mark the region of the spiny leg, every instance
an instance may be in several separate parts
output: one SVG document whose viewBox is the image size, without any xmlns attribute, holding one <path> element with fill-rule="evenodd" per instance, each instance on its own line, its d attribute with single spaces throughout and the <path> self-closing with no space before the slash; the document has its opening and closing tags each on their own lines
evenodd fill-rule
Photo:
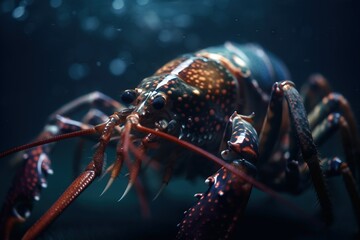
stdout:
<svg viewBox="0 0 360 240">
<path fill-rule="evenodd" d="M 280 83 L 275 83 L 273 89 L 272 96 L 277 95 L 280 97 L 283 94 L 288 106 L 287 108 L 291 121 L 291 129 L 293 130 L 293 134 L 299 146 L 303 160 L 307 163 L 310 173 L 322 210 L 325 221 L 329 224 L 332 220 L 332 212 L 331 203 L 323 175 L 319 163 L 318 153 L 313 140 L 303 103 L 299 94 L 294 87 L 294 83 L 287 81 Z M 280 121 L 275 119 L 274 121 L 268 116 L 272 116 L 272 112 L 270 111 L 264 123 L 263 129 L 270 129 L 269 132 L 275 136 L 277 132 L 273 130 L 279 129 Z M 272 146 L 269 151 L 273 149 L 274 143 L 268 142 L 271 140 L 264 140 L 270 138 L 263 138 L 270 134 L 266 134 L 262 134 L 260 141 L 260 148 L 263 152 L 266 144 L 271 144 Z M 277 104 L 282 106 L 282 101 L 278 100 Z M 281 114 L 273 117 L 274 118 L 280 118 Z M 271 103 L 269 109 L 271 110 Z M 277 126 L 273 124 L 278 124 Z"/>
<path fill-rule="evenodd" d="M 7 197 L 2 207 L 0 225 L 0 234 L 6 239 L 10 238 L 11 230 L 14 224 L 18 222 L 23 222 L 30 216 L 34 201 L 40 200 L 40 190 L 47 187 L 47 183 L 46 179 L 48 175 L 53 173 L 49 156 L 54 144 L 46 144 L 26 150 L 19 155 L 22 166 L 18 169 L 11 186 L 8 192 Z M 53 124 L 47 124 L 41 134 L 39 134 L 38 139 L 45 139 L 53 137 L 59 134 L 70 133 L 76 131 L 83 130 L 85 131 L 90 130 L 89 126 L 69 119 L 58 116 L 57 121 Z"/>
<path fill-rule="evenodd" d="M 353 172 L 355 170 L 354 166 L 355 166 L 357 160 L 358 154 L 357 154 L 359 150 L 357 144 L 356 146 L 357 140 L 351 130 L 349 125 L 345 118 L 339 113 L 332 113 L 317 126 L 313 131 L 314 140 L 319 146 L 323 145 L 326 141 L 338 131 L 340 131 L 341 135 L 341 140 L 344 151 L 346 157 L 346 161 Z"/>
<path fill-rule="evenodd" d="M 309 78 L 305 84 L 301 87 L 301 95 L 303 99 L 304 105 L 307 112 L 310 112 L 315 106 L 319 102 L 332 91 L 329 84 L 325 77 L 320 74 L 314 74 L 309 77 Z"/>
<path fill-rule="evenodd" d="M 111 138 L 111 136 L 116 125 L 119 125 L 122 119 L 117 114 L 113 114 L 106 123 L 100 127 L 101 131 L 100 143 L 94 155 L 92 160 L 83 173 L 76 179 L 73 182 L 65 191 L 60 197 L 44 215 L 27 231 L 23 238 L 24 239 L 34 239 L 68 207 L 94 180 L 97 177 L 101 176 L 104 160 L 104 156 L 105 150 Z"/>
<path fill-rule="evenodd" d="M 90 109 L 85 115 L 82 120 L 81 123 L 93 126 L 100 124 L 104 122 L 108 119 L 108 116 L 104 113 L 99 110 L 95 109 Z M 81 166 L 82 152 L 84 147 L 85 141 L 85 139 L 81 138 L 76 145 L 74 154 L 73 167 L 73 172 L 74 178 L 80 174 L 81 170 L 80 164 Z"/>
<path fill-rule="evenodd" d="M 39 200 L 39 191 L 37 182 L 42 182 L 41 185 L 46 186 L 45 178 L 46 174 L 41 172 L 41 167 L 35 167 L 43 158 L 48 160 L 43 162 L 49 162 L 46 166 L 50 166 L 50 161 L 48 156 L 51 151 L 54 144 L 46 144 L 51 137 L 54 141 L 72 137 L 91 134 L 97 132 L 88 125 L 73 121 L 64 117 L 72 114 L 89 105 L 94 105 L 106 109 L 122 108 L 121 104 L 99 92 L 94 92 L 76 99 L 53 113 L 49 118 L 48 124 L 45 126 L 43 131 L 35 138 L 36 144 L 28 144 L 18 147 L 13 148 L 7 151 L 0 153 L 0 157 L 6 156 L 12 153 L 26 149 L 19 158 L 23 162 L 23 166 L 18 170 L 18 174 L 15 176 L 12 187 L 9 191 L 8 196 L 3 206 L 1 214 L 1 222 L 10 220 L 12 223 L 25 221 L 29 214 L 32 207 L 34 197 Z M 0 233 L 3 237 L 5 231 L 9 238 L 12 226 L 1 224 Z M 23 212 L 19 213 L 14 216 L 11 209 L 15 208 L 20 203 L 26 205 Z M 57 135 L 68 133 L 66 138 L 64 136 L 57 138 Z M 32 173 L 27 178 L 24 172 Z M 75 132 L 79 130 L 83 130 L 80 134 Z M 28 148 L 36 146 L 33 150 Z M 49 172 L 53 171 L 49 167 Z M 27 183 L 28 179 L 33 179 Z M 65 116 L 59 116 L 60 113 Z"/>
<path fill-rule="evenodd" d="M 329 160 L 323 160 L 321 165 L 325 166 L 325 174 L 330 177 L 335 176 L 342 175 L 345 183 L 346 188 L 349 194 L 358 223 L 360 230 L 360 196 L 358 191 L 358 187 L 356 183 L 349 163 L 353 163 L 356 159 L 356 155 L 354 154 L 356 151 L 354 143 L 356 143 L 356 139 L 354 139 L 346 120 L 340 113 L 335 113 L 329 115 L 327 119 L 323 120 L 323 122 L 316 127 L 313 131 L 314 141 L 321 145 L 339 130 L 341 132 L 343 148 L 345 153 L 346 158 L 346 162 L 341 161 L 340 159 L 336 158 Z"/>
<path fill-rule="evenodd" d="M 260 166 L 266 159 L 270 155 L 274 149 L 276 142 L 275 140 L 278 138 L 282 120 L 283 110 L 283 92 L 278 83 L 274 83 L 272 90 L 270 100 L 264 122 L 260 133 L 259 142 L 259 154 L 260 152 L 259 161 Z"/>
<path fill-rule="evenodd" d="M 344 145 L 344 149 L 346 152 L 347 157 L 347 161 L 350 167 L 354 173 L 356 177 L 360 177 L 360 139 L 358 134 L 358 130 L 356 125 L 356 121 L 354 115 L 348 102 L 341 94 L 331 93 L 322 100 L 314 109 L 309 115 L 309 120 L 311 127 L 315 130 L 317 126 L 321 125 L 321 122 L 328 118 L 331 114 L 335 113 L 339 113 L 341 116 L 341 122 L 346 122 L 347 127 L 350 135 L 350 141 L 347 146 Z M 350 158 L 349 155 L 353 155 L 353 158 Z"/>
<path fill-rule="evenodd" d="M 259 140 L 259 161 L 258 168 L 260 173 L 259 178 L 269 186 L 279 191 L 293 192 L 297 192 L 299 179 L 297 178 L 299 174 L 298 166 L 294 161 L 289 161 L 291 156 L 295 150 L 292 150 L 290 145 L 291 131 L 288 114 L 289 114 L 284 103 L 284 94 L 279 83 L 275 83 L 272 88 L 271 95 L 267 111 L 260 135 Z"/>
<path fill-rule="evenodd" d="M 360 229 L 360 196 L 358 188 L 354 177 L 351 170 L 348 166 L 346 162 L 344 162 L 338 158 L 336 157 L 332 159 L 324 159 L 321 161 L 321 165 L 324 170 L 326 177 L 332 177 L 342 175 L 345 186 L 350 198 L 359 229 Z"/>
<path fill-rule="evenodd" d="M 88 107 L 96 108 L 101 109 L 106 109 L 112 111 L 110 112 L 119 111 L 124 108 L 123 105 L 111 98 L 100 92 L 96 91 L 82 96 L 68 103 L 60 108 L 54 112 L 49 116 L 49 121 L 55 119 L 57 115 L 68 116 L 78 112 L 82 109 Z"/>
<path fill-rule="evenodd" d="M 314 187 L 318 196 L 318 199 L 321 206 L 324 219 L 327 224 L 329 224 L 333 221 L 332 206 L 327 187 L 322 171 L 320 167 L 320 162 L 317 149 L 314 142 L 305 110 L 302 100 L 299 94 L 295 88 L 294 89 L 294 84 L 288 81 L 286 81 L 281 83 L 281 88 L 283 89 L 285 98 L 288 104 L 289 113 L 294 132 L 299 144 L 303 160 L 307 163 L 310 173 Z"/>
<path fill-rule="evenodd" d="M 164 174 L 162 179 L 162 183 L 160 188 L 157 193 L 153 199 L 154 200 L 156 200 L 168 184 L 170 180 L 174 166 L 176 162 L 176 158 L 178 158 L 178 152 L 176 151 L 174 151 L 170 156 L 164 171 Z"/>
</svg>

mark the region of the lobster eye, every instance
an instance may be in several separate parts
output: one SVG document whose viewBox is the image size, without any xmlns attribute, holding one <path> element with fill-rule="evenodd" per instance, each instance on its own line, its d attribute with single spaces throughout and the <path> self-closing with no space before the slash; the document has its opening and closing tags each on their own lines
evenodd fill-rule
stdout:
<svg viewBox="0 0 360 240">
<path fill-rule="evenodd" d="M 128 104 L 132 103 L 136 98 L 136 94 L 134 90 L 127 90 L 123 92 L 120 98 L 123 103 Z"/>
<path fill-rule="evenodd" d="M 152 103 L 153 107 L 158 110 L 162 109 L 165 105 L 165 98 L 161 96 L 157 96 L 153 99 Z"/>
</svg>

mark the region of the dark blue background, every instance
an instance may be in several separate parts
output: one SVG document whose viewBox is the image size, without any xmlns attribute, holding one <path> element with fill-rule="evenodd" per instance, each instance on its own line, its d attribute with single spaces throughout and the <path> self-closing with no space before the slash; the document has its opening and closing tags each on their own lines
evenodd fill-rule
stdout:
<svg viewBox="0 0 360 240">
<path fill-rule="evenodd" d="M 0 3 L 0 116 L 1 149 L 29 142 L 43 126 L 48 115 L 62 105 L 76 97 L 97 90 L 118 99 L 121 92 L 125 89 L 134 87 L 143 78 L 150 75 L 167 61 L 181 54 L 229 41 L 241 43 L 248 42 L 259 43 L 280 57 L 287 65 L 292 75 L 292 79 L 299 87 L 311 73 L 320 72 L 328 78 L 334 89 L 342 93 L 349 99 L 356 115 L 360 117 L 360 103 L 358 95 L 360 91 L 359 55 L 359 34 L 360 10 L 356 0 L 309 1 L 283 0 L 220 1 L 208 0 L 162 1 L 158 0 L 140 1 L 98 1 L 94 0 L 82 1 L 42 1 L 28 0 L 15 3 L 9 0 L 5 0 Z M 108 69 L 114 59 L 124 67 L 124 71 L 119 75 L 115 75 Z M 1 158 L 2 173 L 10 166 Z M 309 201 L 312 208 L 316 207 L 316 200 L 311 198 Z M 0 182 L 9 182 L 9 177 L 2 177 Z M 5 192 L 6 187 L 1 183 L 1 192 Z M 254 212 L 253 224 L 258 225 Z M 255 229 L 261 230 L 264 226 L 259 225 Z M 342 229 L 338 233 L 350 233 Z M 101 199 L 97 199 L 98 204 L 102 204 Z M 57 192 L 65 187 L 58 187 Z M 280 228 L 290 228 L 286 225 Z M 248 231 L 246 236 L 252 236 Z"/>
</svg>

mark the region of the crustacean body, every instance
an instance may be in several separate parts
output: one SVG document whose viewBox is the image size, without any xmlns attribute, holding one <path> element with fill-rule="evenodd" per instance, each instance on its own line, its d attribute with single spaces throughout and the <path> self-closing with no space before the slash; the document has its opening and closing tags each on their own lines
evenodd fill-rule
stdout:
<svg viewBox="0 0 360 240">
<path fill-rule="evenodd" d="M 52 143 L 66 138 L 82 136 L 90 138 L 94 135 L 100 136 L 93 159 L 56 202 L 25 234 L 24 239 L 32 239 L 39 235 L 91 182 L 103 173 L 106 147 L 115 143 L 116 159 L 104 172 L 111 175 L 104 192 L 108 189 L 125 164 L 129 169 L 129 183 L 121 199 L 134 186 L 142 199 L 142 187 L 138 179 L 139 172 L 144 162 L 158 161 L 166 166 L 163 178 L 163 186 L 167 185 L 172 174 L 180 174 L 186 171 L 188 176 L 197 175 L 207 177 L 214 161 L 222 168 L 207 179 L 210 188 L 206 193 L 197 195 L 199 201 L 185 215 L 179 226 L 178 239 L 226 239 L 231 237 L 236 224 L 244 211 L 253 185 L 275 197 L 280 198 L 272 189 L 298 194 L 308 187 L 311 178 L 317 194 L 325 222 L 332 223 L 332 207 L 324 176 L 343 175 L 355 212 L 359 214 L 359 197 L 352 172 L 358 169 L 356 161 L 359 155 L 359 146 L 355 119 L 347 102 L 341 95 L 331 93 L 325 79 L 320 76 L 314 76 L 303 89 L 304 104 L 293 83 L 288 80 L 289 76 L 285 67 L 277 58 L 257 45 L 250 44 L 242 45 L 227 43 L 221 46 L 208 48 L 192 54 L 184 55 L 169 62 L 149 77 L 142 80 L 136 88 L 124 91 L 120 103 L 100 93 L 93 93 L 79 98 L 61 108 L 50 116 L 50 120 L 35 142 L 2 153 L 1 157 L 17 151 L 24 150 L 22 157 L 24 162 L 5 201 L 1 215 L 1 235 L 9 239 L 13 223 L 26 220 L 31 210 L 33 200 L 39 198 L 40 189 L 46 186 L 46 175 L 52 173 L 49 157 Z M 341 131 L 346 158 L 346 163 L 337 158 L 320 159 L 315 143 L 320 145 L 338 129 Z M 94 105 L 97 110 L 90 110 L 80 122 L 69 119 L 77 110 Z M 109 118 L 103 113 L 103 109 L 111 110 L 113 114 Z M 313 95 L 322 98 L 320 103 Z M 308 118 L 305 109 L 311 110 Z M 186 168 L 191 163 L 192 169 Z"/>
</svg>

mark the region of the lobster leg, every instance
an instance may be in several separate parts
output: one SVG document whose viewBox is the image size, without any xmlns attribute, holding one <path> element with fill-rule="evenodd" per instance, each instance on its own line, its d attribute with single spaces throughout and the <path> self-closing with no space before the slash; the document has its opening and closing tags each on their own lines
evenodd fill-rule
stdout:
<svg viewBox="0 0 360 240">
<path fill-rule="evenodd" d="M 356 139 L 352 139 L 353 135 L 350 130 L 345 118 L 338 113 L 334 114 L 330 114 L 322 123 L 317 126 L 313 132 L 314 140 L 320 145 L 327 139 L 332 135 L 339 129 L 341 133 L 342 137 L 343 147 L 345 151 L 346 158 L 346 162 L 341 161 L 338 157 L 330 160 L 327 159 L 322 161 L 322 165 L 324 166 L 326 176 L 329 177 L 342 175 L 347 190 L 352 203 L 353 208 L 358 222 L 359 230 L 360 228 L 360 197 L 355 179 L 352 173 L 352 169 L 348 163 L 352 163 L 356 160 L 355 157 L 356 149 L 354 145 L 354 141 L 356 144 Z"/>
<path fill-rule="evenodd" d="M 111 111 L 111 112 L 118 111 L 123 108 L 124 108 L 120 103 L 100 92 L 96 91 L 91 93 L 90 93 L 80 97 L 68 103 L 54 112 L 48 117 L 50 121 L 57 118 L 55 117 L 58 115 L 65 116 L 69 116 L 74 113 L 78 112 L 82 109 L 90 106 L 94 108 L 105 109 L 107 109 Z"/>
<path fill-rule="evenodd" d="M 354 211 L 355 216 L 358 224 L 359 230 L 360 228 L 360 196 L 356 182 L 351 170 L 348 166 L 346 162 L 344 162 L 335 156 L 334 158 L 330 159 L 323 159 L 321 163 L 323 169 L 326 176 L 327 177 L 342 176 L 345 186 L 350 198 Z"/>
<path fill-rule="evenodd" d="M 309 77 L 309 78 L 305 84 L 301 87 L 301 96 L 302 96 L 305 108 L 308 112 L 314 108 L 321 100 L 329 94 L 331 93 L 331 89 L 329 84 L 325 77 L 320 74 L 314 74 Z"/>
<path fill-rule="evenodd" d="M 284 92 L 284 96 L 288 104 L 289 113 L 295 136 L 299 143 L 300 148 L 303 160 L 306 162 L 309 169 L 311 178 L 315 188 L 322 211 L 324 219 L 327 224 L 331 224 L 333 217 L 332 210 L 332 206 L 327 188 L 322 171 L 320 167 L 320 162 L 317 150 L 311 133 L 310 128 L 305 109 L 300 96 L 296 89 L 294 88 L 294 84 L 288 81 L 286 81 L 281 83 L 281 88 Z"/>
<path fill-rule="evenodd" d="M 53 144 L 47 144 L 24 151 L 21 155 L 21 159 L 22 165 L 17 172 L 15 176 L 11 187 L 8 192 L 7 197 L 2 207 L 0 215 L 0 235 L 5 239 L 10 238 L 11 231 L 15 223 L 23 222 L 30 216 L 34 201 L 38 201 L 40 198 L 40 190 L 47 187 L 46 177 L 54 172 L 51 168 L 51 162 L 48 156 L 52 148 Z M 87 126 L 80 123 L 75 124 L 61 117 L 55 125 L 47 125 L 37 139 L 47 138 L 55 135 L 73 130 L 85 129 Z"/>
<path fill-rule="evenodd" d="M 314 141 L 320 146 L 328 139 L 339 130 L 341 134 L 343 147 L 346 157 L 346 161 L 349 165 L 349 166 L 352 171 L 356 170 L 355 168 L 359 150 L 356 144 L 357 143 L 357 139 L 352 132 L 348 123 L 344 117 L 339 113 L 332 113 L 320 124 L 313 130 Z"/>
<path fill-rule="evenodd" d="M 92 183 L 95 178 L 101 176 L 104 160 L 104 156 L 105 150 L 110 140 L 113 131 L 116 125 L 119 125 L 121 120 L 117 114 L 113 114 L 106 123 L 105 126 L 101 126 L 101 133 L 100 142 L 94 155 L 92 160 L 83 173 L 76 179 L 73 182 L 67 189 L 45 214 L 25 233 L 23 239 L 34 239 L 68 207 L 88 186 Z"/>
<path fill-rule="evenodd" d="M 83 125 L 84 124 L 89 124 L 93 126 L 100 124 L 104 122 L 108 119 L 108 116 L 104 113 L 99 110 L 95 109 L 90 109 L 87 113 L 82 120 Z M 75 149 L 73 164 L 73 170 L 74 178 L 80 174 L 80 167 L 82 156 L 82 151 L 85 143 L 85 139 L 81 138 L 80 138 Z"/>
<path fill-rule="evenodd" d="M 228 239 L 232 234 L 239 219 L 243 214 L 247 204 L 252 188 L 252 184 L 246 182 L 239 178 L 223 167 L 218 172 L 208 178 L 205 182 L 209 184 L 209 189 L 203 194 L 195 194 L 200 199 L 196 204 L 186 212 L 184 218 L 179 225 L 179 231 L 176 239 Z M 251 125 L 244 118 L 244 116 L 239 115 L 235 112 L 230 119 L 232 123 L 232 135 L 230 141 L 228 141 L 228 149 L 222 152 L 223 158 L 231 162 L 233 166 L 251 176 L 255 176 L 256 168 L 253 164 L 255 164 L 258 157 L 258 141 L 256 132 Z"/>
<path fill-rule="evenodd" d="M 356 120 L 347 100 L 341 95 L 335 93 L 331 93 L 324 98 L 314 109 L 309 115 L 309 121 L 311 126 L 316 134 L 321 127 L 318 126 L 324 126 L 326 120 L 330 125 L 334 125 L 335 129 L 338 124 L 342 129 L 344 129 L 343 125 L 346 124 L 349 137 L 349 142 L 344 142 L 345 140 L 343 136 L 343 143 L 346 155 L 346 158 L 350 168 L 352 169 L 357 177 L 360 175 L 360 163 L 358 162 L 360 158 L 360 141 L 357 132 Z M 334 124 L 330 124 L 331 121 L 335 121 L 337 118 L 341 122 Z M 319 141 L 327 137 L 325 136 L 319 136 Z M 353 154 L 352 158 L 348 157 Z M 325 121 L 322 123 L 320 122 Z"/>
<path fill-rule="evenodd" d="M 306 163 L 310 172 L 311 177 L 322 208 L 323 215 L 326 222 L 329 225 L 332 221 L 332 210 L 331 203 L 327 188 L 319 162 L 318 152 L 315 146 L 307 118 L 305 109 L 301 99 L 300 95 L 294 87 L 293 83 L 289 81 L 284 81 L 284 82 L 274 84 L 272 95 L 276 94 L 279 96 L 283 95 L 287 103 L 288 116 L 284 116 L 286 117 L 290 116 L 290 125 L 295 139 L 299 144 L 302 157 Z M 270 114 L 265 121 L 263 129 L 271 128 L 275 129 L 279 127 L 279 125 L 274 125 L 274 123 L 280 124 L 280 120 L 273 121 L 272 125 L 268 124 Z M 261 143 L 260 148 L 261 150 L 266 149 L 263 145 L 269 144 L 261 137 L 260 141 Z M 277 104 L 282 106 L 284 104 L 278 99 Z M 266 134 L 262 134 L 262 136 L 266 136 Z"/>
<path fill-rule="evenodd" d="M 0 236 L 5 239 L 9 239 L 14 223 L 23 222 L 30 216 L 34 200 L 39 200 L 40 196 L 40 190 L 47 186 L 46 181 L 47 174 L 52 174 L 51 162 L 48 156 L 51 151 L 54 144 L 47 144 L 26 150 L 21 153 L 20 159 L 22 166 L 17 172 L 2 208 L 0 215 Z M 71 102 L 53 113 L 49 118 L 49 122 L 35 140 L 36 141 L 53 137 L 59 134 L 70 133 L 76 131 L 90 128 L 91 126 L 68 119 L 58 114 L 69 115 L 90 104 L 95 104 L 104 108 L 110 108 L 121 107 L 120 103 L 118 103 L 105 95 L 98 92 L 95 92 L 79 98 Z M 17 152 L 16 148 L 6 152 L 5 156 L 12 152 Z"/>
</svg>

